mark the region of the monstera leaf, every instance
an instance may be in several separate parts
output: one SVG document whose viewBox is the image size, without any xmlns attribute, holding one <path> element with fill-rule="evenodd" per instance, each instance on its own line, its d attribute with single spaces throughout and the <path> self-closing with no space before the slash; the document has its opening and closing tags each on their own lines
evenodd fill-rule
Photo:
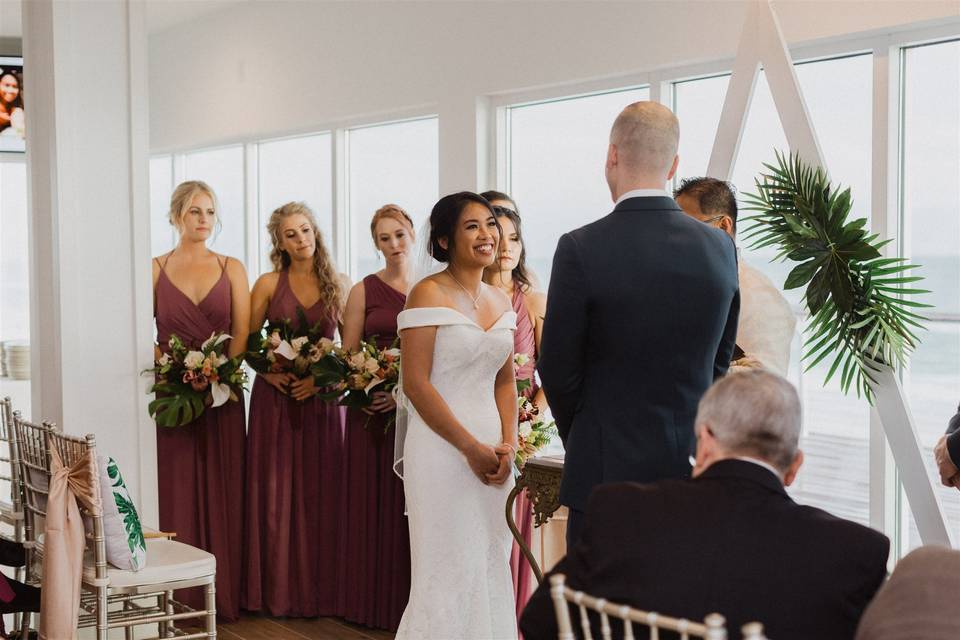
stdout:
<svg viewBox="0 0 960 640">
<path fill-rule="evenodd" d="M 919 266 L 897 257 L 883 257 L 881 249 L 892 240 L 877 241 L 878 236 L 867 233 L 865 218 L 848 220 L 853 201 L 850 190 L 832 186 L 822 169 L 805 164 L 798 156 L 776 152 L 776 165 L 763 164 L 766 170 L 755 180 L 756 194 L 746 194 L 747 209 L 758 213 L 745 219 L 752 222 L 744 237 L 751 249 L 774 247 L 779 250 L 774 260 L 799 262 L 785 279 L 784 289 L 806 288 L 804 300 L 810 314 L 803 356 L 808 371 L 829 357 L 833 357 L 824 385 L 839 372 L 841 388 L 845 394 L 852 388 L 872 402 L 871 383 L 879 366 L 901 366 L 919 341 L 914 331 L 923 328 L 924 317 L 915 310 L 932 306 L 902 297 L 930 293 L 926 290 L 904 287 L 924 278 L 908 273 Z"/>
<path fill-rule="evenodd" d="M 157 384 L 150 390 L 158 394 L 157 398 L 149 403 L 148 410 L 159 426 L 168 427 L 182 426 L 191 422 L 204 411 L 204 397 L 202 393 L 186 390 L 183 385 Z"/>
</svg>

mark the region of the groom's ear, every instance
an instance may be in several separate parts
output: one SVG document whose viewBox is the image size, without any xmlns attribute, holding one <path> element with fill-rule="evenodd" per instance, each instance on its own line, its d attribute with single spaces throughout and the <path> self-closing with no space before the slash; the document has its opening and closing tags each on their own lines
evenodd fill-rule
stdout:
<svg viewBox="0 0 960 640">
<path fill-rule="evenodd" d="M 608 152 L 606 161 L 606 165 L 607 169 L 611 169 L 618 164 L 618 153 L 617 148 L 614 143 L 610 143 L 608 147 Z"/>
</svg>

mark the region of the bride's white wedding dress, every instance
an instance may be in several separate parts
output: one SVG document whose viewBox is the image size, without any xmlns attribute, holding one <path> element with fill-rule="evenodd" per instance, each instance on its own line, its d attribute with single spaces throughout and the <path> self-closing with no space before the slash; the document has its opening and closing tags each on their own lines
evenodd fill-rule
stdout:
<svg viewBox="0 0 960 640">
<path fill-rule="evenodd" d="M 504 516 L 505 503 L 513 484 L 512 478 L 502 485 L 485 485 L 473 474 L 463 455 L 431 429 L 411 407 L 403 452 L 403 476 L 410 531 L 412 581 L 410 598 L 395 638 L 399 640 L 514 640 L 518 634 L 509 561 L 512 540 Z M 456 417 L 481 442 L 495 445 L 502 440 L 501 422 L 494 397 L 495 376 L 512 352 L 516 317 L 513 311 L 506 312 L 487 331 L 454 309 L 443 307 L 405 309 L 398 317 L 398 330 L 426 326 L 438 326 L 430 380 Z"/>
</svg>

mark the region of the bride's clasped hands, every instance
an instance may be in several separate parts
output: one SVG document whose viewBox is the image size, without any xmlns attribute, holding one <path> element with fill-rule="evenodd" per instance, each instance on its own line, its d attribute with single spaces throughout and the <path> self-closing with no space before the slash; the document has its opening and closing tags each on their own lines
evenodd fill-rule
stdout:
<svg viewBox="0 0 960 640">
<path fill-rule="evenodd" d="M 512 459 L 515 452 L 511 446 L 505 443 L 501 443 L 496 446 L 485 444 L 475 440 L 463 452 L 470 468 L 477 477 L 485 484 L 502 485 L 511 475 L 511 469 Z"/>
</svg>

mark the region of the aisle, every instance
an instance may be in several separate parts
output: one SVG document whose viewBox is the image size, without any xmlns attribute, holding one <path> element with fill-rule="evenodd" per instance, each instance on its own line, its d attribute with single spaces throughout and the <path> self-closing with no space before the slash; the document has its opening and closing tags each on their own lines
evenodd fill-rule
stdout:
<svg viewBox="0 0 960 640">
<path fill-rule="evenodd" d="M 224 640 L 393 640 L 394 634 L 385 631 L 369 629 L 334 618 L 291 619 L 283 618 L 274 618 L 244 614 L 240 621 L 218 626 L 218 637 Z"/>
</svg>

